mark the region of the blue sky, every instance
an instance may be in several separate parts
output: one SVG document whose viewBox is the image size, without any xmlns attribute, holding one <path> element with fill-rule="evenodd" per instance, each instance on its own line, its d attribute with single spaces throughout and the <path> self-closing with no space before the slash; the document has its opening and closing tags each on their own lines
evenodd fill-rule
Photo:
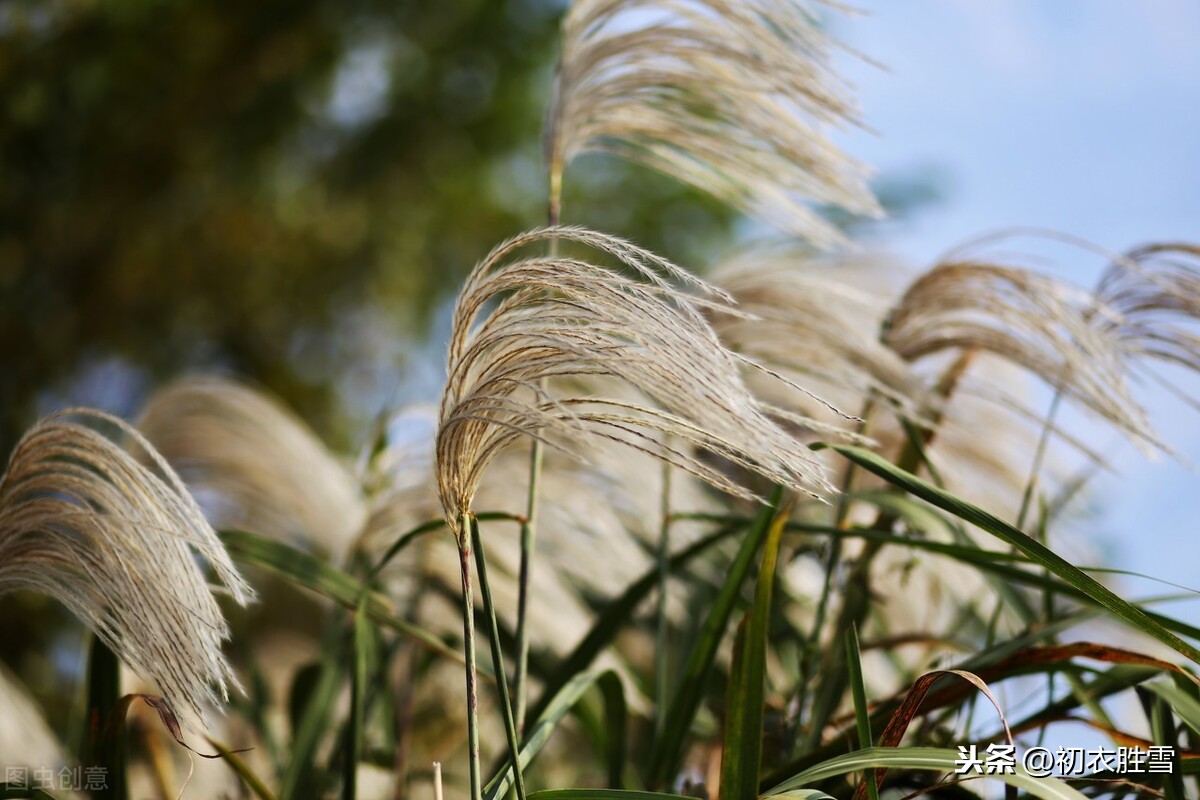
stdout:
<svg viewBox="0 0 1200 800">
<path fill-rule="evenodd" d="M 835 23 L 838 38 L 886 66 L 886 71 L 846 57 L 843 71 L 858 87 L 867 123 L 876 133 L 855 132 L 846 139 L 850 151 L 885 174 L 929 167 L 945 177 L 946 200 L 893 231 L 885 244 L 918 266 L 931 263 L 944 250 L 977 234 L 1003 227 L 1036 225 L 1074 234 L 1116 251 L 1155 239 L 1200 240 L 1200 2 L 1159 0 L 1149 3 L 1088 0 L 978 2 L 974 0 L 870 1 L 857 4 L 868 13 Z M 1122 566 L 1183 583 L 1197 585 L 1197 519 L 1200 515 L 1200 474 L 1172 460 L 1148 461 L 1130 448 L 1108 448 L 1123 474 L 1098 480 L 1093 497 L 1103 514 L 1096 523 L 1096 543 Z M 1200 465 L 1200 416 L 1156 392 L 1144 396 L 1156 422 L 1189 461 Z M 1100 265 L 1096 259 L 1082 259 L 1063 276 L 1090 286 Z M 1161 587 L 1130 580 L 1127 588 L 1157 594 Z"/>
</svg>

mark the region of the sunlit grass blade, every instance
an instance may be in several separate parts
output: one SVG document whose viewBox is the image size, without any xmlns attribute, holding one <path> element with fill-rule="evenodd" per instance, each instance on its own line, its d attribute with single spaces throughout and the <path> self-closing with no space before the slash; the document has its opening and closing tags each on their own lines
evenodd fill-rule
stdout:
<svg viewBox="0 0 1200 800">
<path fill-rule="evenodd" d="M 525 770 L 545 744 L 559 723 L 571 710 L 586 692 L 602 680 L 619 680 L 611 670 L 579 673 L 562 687 L 548 703 L 533 725 L 527 729 L 527 735 L 519 756 L 520 769 Z M 483 800 L 497 800 L 513 788 L 513 766 L 510 761 L 484 787 Z M 537 792 L 529 795 L 530 800 L 538 796 L 544 796 L 546 792 Z"/>
<path fill-rule="evenodd" d="M 1042 544 L 991 514 L 891 464 L 876 454 L 859 447 L 830 444 L 832 449 L 892 484 L 980 528 L 1022 551 L 1027 556 L 1085 594 L 1094 602 L 1105 608 L 1114 616 L 1165 644 L 1200 665 L 1200 650 L 1178 637 L 1141 609 L 1129 603 Z"/>
<path fill-rule="evenodd" d="M 721 794 L 724 798 L 756 798 L 762 757 L 764 706 L 764 688 L 770 615 L 779 549 L 786 521 L 786 513 L 780 513 L 775 516 L 768 529 L 752 609 L 739 627 L 734 650 L 734 662 L 731 671 L 721 772 Z"/>
<path fill-rule="evenodd" d="M 222 744 L 211 737 L 207 737 L 208 744 L 220 755 L 222 759 L 239 778 L 245 787 L 260 800 L 276 800 L 275 796 L 261 779 L 238 755 Z"/>
<path fill-rule="evenodd" d="M 686 738 L 689 734 L 721 642 L 725 635 L 731 615 L 761 545 L 766 539 L 783 494 L 782 489 L 776 488 L 767 504 L 763 506 L 753 525 L 746 535 L 706 618 L 688 659 L 680 685 L 666 715 L 663 738 L 655 742 L 649 773 L 651 787 L 668 785 L 678 769 Z"/>
<path fill-rule="evenodd" d="M 654 566 L 633 583 L 617 598 L 609 602 L 586 635 L 569 655 L 565 658 L 548 679 L 540 699 L 530 712 L 533 719 L 542 716 L 552 698 L 579 674 L 588 669 L 594 660 L 613 640 L 619 631 L 630 622 L 634 611 L 659 583 L 659 567 Z M 671 571 L 679 570 L 703 553 L 743 529 L 742 523 L 735 523 L 718 529 L 684 548 L 670 558 L 668 565 Z"/>
<path fill-rule="evenodd" d="M 858 751 L 827 760 L 793 777 L 764 793 L 763 798 L 776 797 L 811 784 L 852 772 L 878 768 L 895 768 L 950 773 L 955 771 L 959 755 L 957 750 L 919 747 L 887 748 L 877 747 Z M 1034 778 L 1018 764 L 1012 774 L 995 775 L 995 779 L 1024 790 L 1031 796 L 1045 800 L 1085 800 L 1086 796 L 1055 778 Z"/>
</svg>

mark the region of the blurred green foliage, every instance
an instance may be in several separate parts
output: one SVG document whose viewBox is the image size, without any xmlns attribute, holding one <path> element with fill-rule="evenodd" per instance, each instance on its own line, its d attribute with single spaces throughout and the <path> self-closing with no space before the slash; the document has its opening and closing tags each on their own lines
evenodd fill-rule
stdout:
<svg viewBox="0 0 1200 800">
<path fill-rule="evenodd" d="M 344 411 L 374 401 L 347 396 L 365 389 L 353 372 L 372 359 L 395 359 L 381 342 L 420 335 L 472 265 L 501 239 L 544 221 L 545 193 L 539 127 L 551 77 L 560 4 L 549 0 L 415 2 L 411 0 L 269 0 L 229 4 L 179 0 L 124 2 L 8 2 L 0 7 L 0 330 L 0 453 L 6 453 L 37 414 L 66 403 L 89 403 L 129 415 L 150 386 L 185 370 L 218 369 L 254 380 L 282 396 L 326 436 L 345 444 L 353 432 Z M 585 161 L 574 173 L 565 220 L 603 226 L 684 260 L 693 260 L 729 231 L 733 215 L 664 179 L 607 160 L 596 170 Z"/>
</svg>

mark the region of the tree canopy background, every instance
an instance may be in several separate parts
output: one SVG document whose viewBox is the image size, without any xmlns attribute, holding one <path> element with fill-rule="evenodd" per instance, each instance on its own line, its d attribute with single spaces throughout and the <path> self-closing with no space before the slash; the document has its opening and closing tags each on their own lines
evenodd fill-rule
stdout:
<svg viewBox="0 0 1200 800">
<path fill-rule="evenodd" d="M 0 452 L 6 453 L 37 415 L 68 403 L 90 403 L 129 416 L 152 385 L 188 370 L 217 369 L 254 381 L 279 394 L 329 439 L 345 445 L 354 435 L 354 411 L 386 398 L 401 367 L 387 341 L 419 336 L 471 266 L 501 239 L 546 220 L 539 130 L 553 67 L 561 4 L 548 0 L 426 2 L 298 0 L 219 4 L 190 1 L 106 2 L 10 2 L 0 9 L 0 340 L 5 371 L 0 386 Z M 583 169 L 573 179 L 565 219 L 614 231 L 692 264 L 731 229 L 732 214 L 661 177 L 605 159 L 602 169 Z"/>
</svg>

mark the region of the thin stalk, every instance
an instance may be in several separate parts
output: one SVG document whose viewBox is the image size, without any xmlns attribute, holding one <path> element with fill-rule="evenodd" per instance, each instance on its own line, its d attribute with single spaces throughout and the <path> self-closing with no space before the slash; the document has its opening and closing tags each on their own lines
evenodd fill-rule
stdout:
<svg viewBox="0 0 1200 800">
<path fill-rule="evenodd" d="M 1020 530 L 1024 530 L 1024 524 L 1044 461 L 1055 418 L 1062 400 L 1062 392 L 1059 388 L 1055 393 L 1047 413 L 1046 420 L 1040 432 L 1030 473 L 1023 491 L 1021 503 L 1014 527 Z"/>
<path fill-rule="evenodd" d="M 494 670 L 500 697 L 500 704 L 511 758 L 515 768 L 515 786 L 517 800 L 525 800 L 525 790 L 519 758 L 520 748 L 505 671 L 498 624 L 487 575 L 485 550 L 478 526 L 474 520 L 470 520 L 471 526 L 471 538 L 474 546 L 476 564 L 488 627 L 488 632 Z"/>
<path fill-rule="evenodd" d="M 824 626 L 835 580 L 835 573 L 842 556 L 842 542 L 840 537 L 833 537 L 828 544 L 828 551 L 822 588 L 806 648 L 802 653 L 799 684 L 796 701 L 797 715 L 794 745 L 797 749 L 805 742 L 800 735 L 802 728 L 801 714 L 806 705 L 810 680 L 819 665 L 821 632 Z M 857 464 L 849 464 L 843 476 L 833 520 L 832 527 L 842 529 L 846 527 L 850 503 L 850 495 L 857 472 Z M 867 397 L 859 414 L 861 421 L 856 432 L 864 434 L 875 405 L 875 397 Z"/>
<path fill-rule="evenodd" d="M 530 645 L 530 630 L 527 622 L 531 580 L 532 563 L 535 549 L 538 490 L 543 461 L 543 443 L 536 438 L 531 445 L 528 490 L 525 519 L 520 529 L 520 552 L 516 630 L 516 662 L 514 684 L 516 703 L 514 713 L 517 732 L 523 736 L 528 699 L 528 660 Z"/>
<path fill-rule="evenodd" d="M 470 514 L 463 512 L 459 518 L 458 548 L 462 585 L 463 603 L 464 647 L 467 705 L 468 745 L 471 800 L 482 800 L 482 784 L 479 736 L 478 703 L 473 596 L 470 572 L 471 550 L 471 525 Z"/>
<path fill-rule="evenodd" d="M 525 520 L 521 524 L 518 582 L 518 603 L 516 625 L 516 661 L 514 681 L 516 704 L 513 712 L 518 733 L 523 736 L 528 700 L 528 661 L 530 642 L 528 615 L 529 590 L 532 576 L 532 564 L 535 552 L 538 490 L 544 457 L 544 447 L 541 440 L 534 438 L 531 448 Z M 557 226 L 561 218 L 563 165 L 556 162 L 549 166 L 548 226 Z M 550 258 L 557 255 L 558 239 L 551 239 L 548 248 Z M 544 378 L 539 384 L 539 391 L 545 391 L 546 382 Z"/>
<path fill-rule="evenodd" d="M 660 507 L 661 513 L 660 533 L 656 559 L 658 574 L 656 613 L 655 679 L 655 741 L 661 737 L 665 723 L 668 700 L 668 643 L 667 594 L 670 569 L 670 540 L 671 510 L 670 506 L 671 466 L 663 461 Z"/>
<path fill-rule="evenodd" d="M 809 725 L 801 740 L 800 753 L 811 751 L 820 744 L 822 731 L 834 713 L 847 687 L 847 676 L 844 650 L 835 644 L 827 652 L 810 713 Z M 854 626 L 862 626 L 870 610 L 871 599 L 870 576 L 873 560 L 884 544 L 873 541 L 865 544 L 848 577 L 833 633 L 835 642 Z M 939 412 L 933 414 L 919 436 L 909 438 L 896 459 L 897 466 L 909 472 L 918 473 L 922 465 L 925 453 L 935 437 L 943 415 Z M 977 353 L 974 348 L 961 353 L 940 378 L 934 390 L 944 404 L 948 403 Z M 881 508 L 871 529 L 890 531 L 897 521 L 897 515 Z"/>
</svg>

